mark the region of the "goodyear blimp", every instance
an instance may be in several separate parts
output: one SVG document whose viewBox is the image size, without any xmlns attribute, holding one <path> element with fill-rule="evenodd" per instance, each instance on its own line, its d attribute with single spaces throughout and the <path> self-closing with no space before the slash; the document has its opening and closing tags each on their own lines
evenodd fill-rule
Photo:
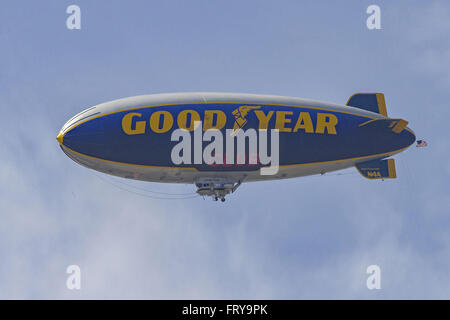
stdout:
<svg viewBox="0 0 450 320">
<path fill-rule="evenodd" d="M 351 96 L 345 105 L 281 96 L 222 93 L 176 93 L 147 95 L 126 98 L 100 104 L 82 111 L 64 124 L 57 137 L 58 142 L 67 156 L 83 166 L 105 173 L 125 178 L 156 182 L 196 184 L 198 194 L 225 201 L 225 196 L 235 191 L 244 182 L 291 178 L 324 173 L 354 166 L 365 178 L 372 179 L 396 178 L 395 161 L 390 157 L 408 148 L 415 140 L 414 132 L 407 127 L 408 122 L 402 119 L 388 117 L 384 95 L 380 93 L 358 93 Z"/>
</svg>

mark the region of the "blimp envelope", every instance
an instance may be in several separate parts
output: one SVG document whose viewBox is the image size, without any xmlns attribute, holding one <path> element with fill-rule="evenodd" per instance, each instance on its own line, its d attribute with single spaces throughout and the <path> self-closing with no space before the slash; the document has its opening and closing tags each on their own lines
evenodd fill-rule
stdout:
<svg viewBox="0 0 450 320">
<path fill-rule="evenodd" d="M 173 183 L 194 183 L 199 194 L 222 200 L 244 182 L 291 178 L 324 173 L 355 166 L 365 178 L 395 178 L 394 159 L 384 160 L 407 148 L 416 140 L 413 131 L 407 127 L 408 122 L 402 119 L 388 117 L 383 93 L 365 93 L 353 95 L 345 105 L 297 98 L 262 95 L 219 93 L 178 93 L 140 96 L 116 100 L 98 105 L 85 110 L 69 120 L 62 128 L 57 138 L 63 151 L 73 160 L 91 169 L 121 177 L 146 181 Z"/>
</svg>

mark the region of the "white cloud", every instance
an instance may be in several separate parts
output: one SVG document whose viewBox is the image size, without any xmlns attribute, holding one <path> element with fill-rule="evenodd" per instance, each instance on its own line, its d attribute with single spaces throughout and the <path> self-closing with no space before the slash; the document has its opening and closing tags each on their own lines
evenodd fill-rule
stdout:
<svg viewBox="0 0 450 320">
<path fill-rule="evenodd" d="M 415 6 L 404 10 L 397 8 L 393 9 L 392 20 L 396 16 L 402 17 L 399 27 L 395 35 L 401 39 L 406 39 L 409 45 L 404 52 L 404 55 L 409 57 L 410 67 L 413 70 L 418 71 L 429 77 L 440 87 L 450 88 L 450 44 L 448 40 L 450 37 L 450 6 L 448 2 L 438 1 L 424 3 L 417 7 Z"/>
</svg>

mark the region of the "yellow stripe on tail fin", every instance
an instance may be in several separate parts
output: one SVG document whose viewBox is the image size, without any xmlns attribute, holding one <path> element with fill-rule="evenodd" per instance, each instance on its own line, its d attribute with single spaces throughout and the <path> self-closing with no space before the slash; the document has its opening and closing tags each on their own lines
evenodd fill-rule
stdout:
<svg viewBox="0 0 450 320">
<path fill-rule="evenodd" d="M 362 123 L 357 127 L 360 127 L 369 129 L 373 129 L 377 128 L 379 129 L 384 128 L 392 130 L 395 133 L 399 133 L 403 131 L 406 127 L 408 123 L 408 121 L 401 119 L 384 118 L 380 118 L 378 119 L 373 119 Z"/>
</svg>

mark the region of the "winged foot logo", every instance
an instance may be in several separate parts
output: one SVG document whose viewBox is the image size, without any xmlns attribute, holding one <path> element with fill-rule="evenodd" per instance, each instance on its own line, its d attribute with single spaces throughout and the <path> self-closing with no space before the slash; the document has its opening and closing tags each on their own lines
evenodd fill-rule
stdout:
<svg viewBox="0 0 450 320">
<path fill-rule="evenodd" d="M 235 118 L 235 121 L 233 129 L 233 135 L 247 123 L 246 115 L 252 110 L 262 108 L 259 106 L 248 106 L 244 105 L 239 107 L 232 112 Z"/>
</svg>

